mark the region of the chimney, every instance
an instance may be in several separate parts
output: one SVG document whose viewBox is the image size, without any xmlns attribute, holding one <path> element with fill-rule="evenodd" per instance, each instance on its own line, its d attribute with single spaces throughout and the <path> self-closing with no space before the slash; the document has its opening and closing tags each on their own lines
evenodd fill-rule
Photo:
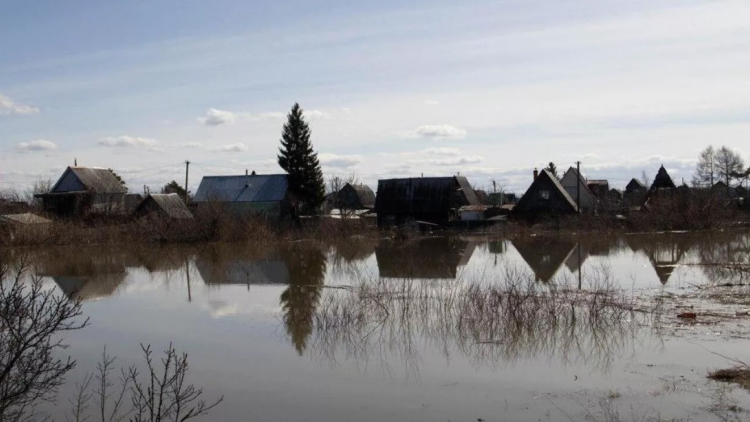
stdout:
<svg viewBox="0 0 750 422">
<path fill-rule="evenodd" d="M 253 170 L 251 174 L 251 175 L 255 176 L 256 174 L 257 173 Z"/>
<path fill-rule="evenodd" d="M 74 166 L 78 167 L 77 166 L 77 158 L 74 158 Z"/>
<path fill-rule="evenodd" d="M 249 187 L 248 172 L 247 168 L 245 174 L 246 178 L 246 182 L 244 187 L 246 188 Z"/>
<path fill-rule="evenodd" d="M 537 168 L 535 168 L 533 172 L 533 179 L 536 180 L 538 176 L 539 173 Z"/>
</svg>

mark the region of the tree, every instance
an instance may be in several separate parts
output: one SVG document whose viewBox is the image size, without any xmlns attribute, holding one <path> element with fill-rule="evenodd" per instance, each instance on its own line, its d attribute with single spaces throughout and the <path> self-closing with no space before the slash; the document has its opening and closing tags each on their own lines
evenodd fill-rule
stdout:
<svg viewBox="0 0 750 422">
<path fill-rule="evenodd" d="M 0 256 L 0 420 L 18 421 L 35 419 L 35 407 L 41 402 L 54 400 L 58 387 L 63 384 L 66 374 L 75 367 L 76 362 L 69 357 L 63 357 L 67 344 L 60 338 L 64 333 L 80 329 L 88 325 L 88 320 L 81 320 L 81 303 L 44 287 L 41 277 L 33 277 L 28 285 L 23 280 L 29 266 L 22 261 L 11 267 L 7 256 Z"/>
<path fill-rule="evenodd" d="M 317 154 L 313 149 L 310 139 L 311 131 L 303 116 L 303 110 L 296 102 L 287 117 L 288 121 L 283 127 L 280 151 L 278 159 L 279 166 L 288 173 L 289 190 L 295 202 L 301 204 L 305 212 L 314 213 L 320 208 L 325 198 L 325 185 Z"/>
<path fill-rule="evenodd" d="M 346 217 L 352 215 L 353 210 L 348 208 L 348 204 L 341 200 L 339 193 L 342 188 L 348 184 L 356 185 L 360 182 L 355 172 L 352 172 L 347 176 L 335 175 L 329 178 L 328 183 L 328 188 L 333 200 L 332 200 L 330 205 L 335 209 L 338 209 L 342 217 Z"/>
<path fill-rule="evenodd" d="M 183 188 L 174 180 L 167 184 L 161 189 L 161 193 L 166 194 L 176 193 L 184 200 L 186 195 L 189 193 Z"/>
<path fill-rule="evenodd" d="M 554 162 L 550 162 L 546 168 L 545 169 L 554 175 L 556 179 L 560 180 L 560 177 L 558 173 L 558 170 Z"/>
<path fill-rule="evenodd" d="M 720 179 L 722 179 L 728 188 L 732 179 L 739 178 L 744 171 L 744 161 L 739 153 L 723 145 L 715 154 L 715 162 L 714 164 L 716 172 Z"/>
<path fill-rule="evenodd" d="M 713 186 L 715 179 L 718 179 L 715 164 L 716 153 L 713 146 L 709 146 L 701 151 L 692 181 L 692 185 L 695 187 Z"/>
<path fill-rule="evenodd" d="M 641 181 L 647 190 L 648 189 L 650 188 L 650 178 L 646 171 L 644 169 L 641 173 Z"/>
</svg>

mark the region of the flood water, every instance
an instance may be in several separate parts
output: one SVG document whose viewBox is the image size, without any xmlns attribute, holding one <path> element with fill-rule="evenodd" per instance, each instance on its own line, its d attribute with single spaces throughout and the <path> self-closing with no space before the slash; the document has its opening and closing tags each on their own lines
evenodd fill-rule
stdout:
<svg viewBox="0 0 750 422">
<path fill-rule="evenodd" d="M 653 315 L 624 313 L 600 322 L 594 314 L 560 307 L 545 314 L 537 307 L 487 320 L 477 316 L 477 304 L 426 306 L 425 299 L 478 286 L 490 286 L 512 273 L 537 285 L 590 289 L 593 277 L 604 273 L 627 296 L 679 292 L 705 284 L 737 281 L 742 276 L 709 264 L 750 261 L 750 236 L 747 232 L 727 233 L 628 235 L 609 237 L 526 237 L 512 240 L 475 237 L 427 237 L 404 241 L 356 239 L 328 247 L 304 242 L 265 248 L 248 245 L 206 245 L 197 247 L 63 248 L 32 252 L 35 271 L 66 294 L 83 300 L 90 326 L 67 337 L 78 366 L 69 377 L 70 385 L 94 368 L 104 345 L 123 367 L 139 361 L 141 342 L 163 350 L 171 341 L 178 350 L 189 353 L 191 380 L 203 388 L 208 398 L 223 395 L 226 400 L 205 420 L 302 421 L 464 421 L 579 420 L 602 409 L 602 399 L 611 397 L 625 420 L 632 410 L 653 412 L 664 418 L 689 417 L 693 420 L 710 420 L 711 382 L 704 378 L 708 370 L 728 366 L 726 360 L 706 350 L 746 359 L 750 340 L 725 336 L 699 325 L 676 336 L 656 328 Z M 350 286 L 377 285 L 400 293 L 390 313 L 380 299 L 367 307 L 352 302 Z M 750 395 L 741 389 L 729 394 L 745 408 L 750 408 Z M 337 312 L 350 311 L 352 315 L 327 320 L 323 315 Z M 71 390 L 61 388 L 62 404 Z M 420 294 L 403 293 L 406 285 Z M 366 321 L 366 314 L 382 315 Z"/>
</svg>

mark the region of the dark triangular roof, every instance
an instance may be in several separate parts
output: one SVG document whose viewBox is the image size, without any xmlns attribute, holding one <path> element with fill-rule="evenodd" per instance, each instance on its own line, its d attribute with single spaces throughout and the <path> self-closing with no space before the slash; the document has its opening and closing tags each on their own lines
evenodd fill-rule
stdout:
<svg viewBox="0 0 750 422">
<path fill-rule="evenodd" d="M 674 189 L 676 187 L 672 179 L 662 164 L 651 186 L 650 191 L 653 191 L 657 189 L 669 188 Z"/>
<path fill-rule="evenodd" d="M 578 208 L 575 202 L 563 187 L 558 179 L 546 169 L 542 169 L 532 184 L 514 207 L 514 211 L 530 211 L 533 193 L 536 192 L 539 185 L 549 182 L 552 186 L 562 198 L 562 203 L 569 208 L 567 211 L 578 212 Z"/>
<path fill-rule="evenodd" d="M 646 188 L 645 184 L 640 180 L 636 178 L 634 178 L 627 184 L 626 189 L 627 192 L 631 192 L 635 190 L 641 189 L 645 190 Z"/>
</svg>

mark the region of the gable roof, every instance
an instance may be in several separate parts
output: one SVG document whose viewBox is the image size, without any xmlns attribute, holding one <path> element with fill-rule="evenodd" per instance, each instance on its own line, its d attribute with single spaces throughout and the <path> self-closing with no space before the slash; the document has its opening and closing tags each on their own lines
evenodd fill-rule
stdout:
<svg viewBox="0 0 750 422">
<path fill-rule="evenodd" d="M 646 189 L 646 187 L 644 183 L 638 179 L 634 178 L 627 184 L 626 189 L 629 193 L 630 192 L 636 189 Z"/>
<path fill-rule="evenodd" d="M 281 201 L 286 197 L 288 186 L 287 174 L 276 174 L 272 175 L 209 176 L 203 176 L 193 201 L 197 203 L 210 201 L 227 202 L 276 202 Z"/>
<path fill-rule="evenodd" d="M 59 193 L 81 191 L 87 191 L 95 193 L 127 193 L 127 189 L 120 181 L 111 170 L 104 168 L 87 167 L 77 166 L 69 166 L 51 190 L 50 193 Z M 68 178 L 72 174 L 78 183 L 73 182 Z"/>
<path fill-rule="evenodd" d="M 653 191 L 657 189 L 666 188 L 670 188 L 674 189 L 676 187 L 672 179 L 667 172 L 663 165 L 662 165 L 659 170 L 650 188 L 650 191 Z"/>
<path fill-rule="evenodd" d="M 576 168 L 571 166 L 563 175 L 559 180 L 552 174 L 553 178 L 559 181 L 564 190 L 566 188 L 562 184 L 562 182 L 570 172 L 574 178 L 576 175 L 579 181 L 579 186 L 583 186 L 582 187 L 581 191 L 584 192 L 584 196 L 587 192 L 590 197 L 595 200 L 595 196 L 589 187 L 587 179 L 580 174 Z"/>
<path fill-rule="evenodd" d="M 557 178 L 552 173 L 545 169 L 542 169 L 537 177 L 513 209 L 517 211 L 522 211 L 532 199 L 529 197 L 535 192 L 540 184 L 544 182 L 549 181 L 558 192 L 562 199 L 564 204 L 570 207 L 575 212 L 579 211 L 575 201 L 570 196 Z"/>
<path fill-rule="evenodd" d="M 150 194 L 139 204 L 135 211 L 137 213 L 142 210 L 150 202 L 155 203 L 169 218 L 180 219 L 191 219 L 193 217 L 183 200 L 179 195 L 175 193 L 169 194 Z"/>
<path fill-rule="evenodd" d="M 450 176 L 448 177 L 427 177 L 384 179 L 378 180 L 378 189 L 375 208 L 378 212 L 395 213 L 408 213 L 431 212 L 448 209 L 454 206 L 471 205 L 480 205 L 479 200 L 465 177 L 461 176 Z M 456 191 L 461 191 L 461 204 L 453 204 Z"/>
<path fill-rule="evenodd" d="M 374 207 L 375 203 L 375 194 L 369 186 L 362 184 L 355 184 L 347 183 L 342 190 L 348 186 L 349 188 L 354 190 L 356 193 L 361 205 L 367 207 Z"/>
</svg>

